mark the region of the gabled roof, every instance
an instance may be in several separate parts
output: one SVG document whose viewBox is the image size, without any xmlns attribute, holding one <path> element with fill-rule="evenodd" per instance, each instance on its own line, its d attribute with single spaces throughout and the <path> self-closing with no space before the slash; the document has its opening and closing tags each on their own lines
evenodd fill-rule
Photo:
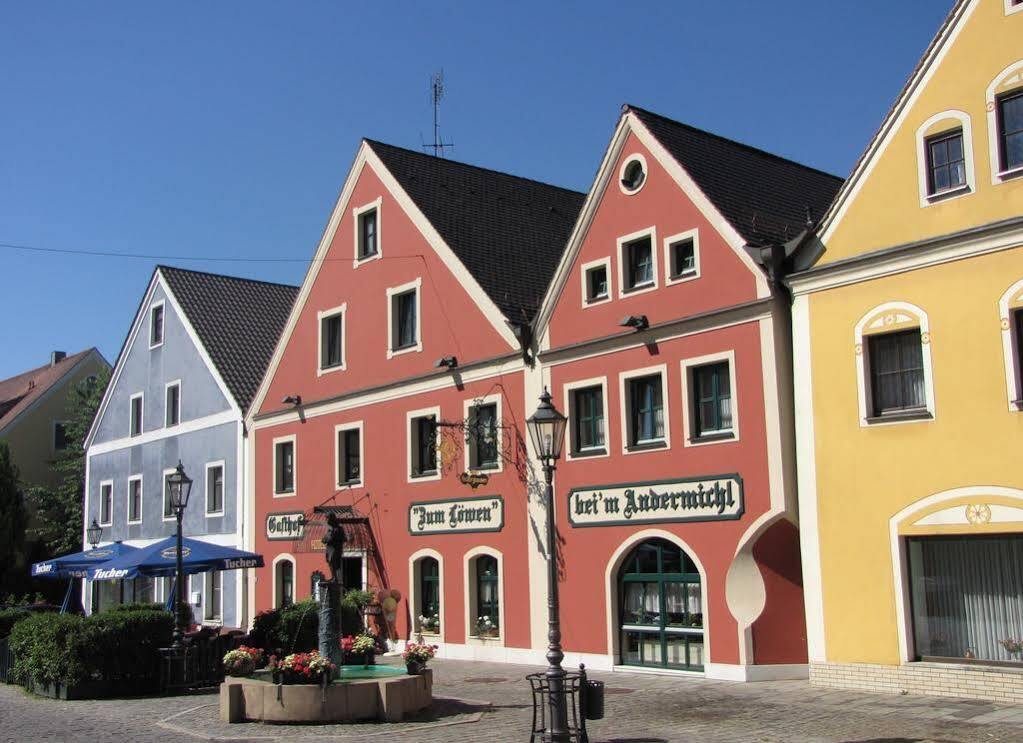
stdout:
<svg viewBox="0 0 1023 743">
<path fill-rule="evenodd" d="M 55 364 L 47 364 L 0 381 L 0 430 L 11 424 L 18 416 L 63 380 L 80 362 L 93 353 L 102 359 L 97 349 L 90 348 L 64 358 Z"/>
<path fill-rule="evenodd" d="M 157 270 L 165 281 L 241 410 L 246 411 L 256 392 L 287 320 L 299 287 L 158 265 Z"/>
<path fill-rule="evenodd" d="M 629 104 L 625 109 L 634 113 L 654 136 L 687 172 L 734 229 L 752 246 L 787 242 L 806 230 L 808 220 L 815 224 L 822 218 L 843 183 L 842 178 L 664 117 Z"/>
<path fill-rule="evenodd" d="M 499 172 L 436 157 L 370 140 L 365 141 L 507 319 L 514 322 L 528 322 L 532 320 L 558 264 L 585 197 L 582 193 Z"/>
</svg>

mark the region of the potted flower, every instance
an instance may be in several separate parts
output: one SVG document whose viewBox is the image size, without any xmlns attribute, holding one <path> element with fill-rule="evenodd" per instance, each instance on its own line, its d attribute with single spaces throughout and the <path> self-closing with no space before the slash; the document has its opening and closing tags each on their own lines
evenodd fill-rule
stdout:
<svg viewBox="0 0 1023 743">
<path fill-rule="evenodd" d="M 438 646 L 421 643 L 409 643 L 402 654 L 406 664 L 408 675 L 419 675 L 426 668 L 427 662 L 435 656 Z"/>
<path fill-rule="evenodd" d="M 432 634 L 440 634 L 440 623 L 439 614 L 432 615 L 420 615 L 418 618 L 421 632 Z"/>
<path fill-rule="evenodd" d="M 376 638 L 371 634 L 364 632 L 356 636 L 346 636 L 341 639 L 340 645 L 345 657 L 353 665 L 361 665 L 366 666 L 375 664 Z"/>
<path fill-rule="evenodd" d="M 263 659 L 263 651 L 258 648 L 254 648 L 242 645 L 238 648 L 227 652 L 223 659 L 223 665 L 227 675 L 235 677 L 242 677 L 251 675 L 260 665 Z"/>
<path fill-rule="evenodd" d="M 287 656 L 281 661 L 277 661 L 274 657 L 274 665 L 272 669 L 276 681 L 287 685 L 296 684 L 324 684 L 329 683 L 336 668 L 334 664 L 314 650 L 308 653 L 294 653 Z"/>
<path fill-rule="evenodd" d="M 1019 640 L 1011 639 L 1000 640 L 999 642 L 1005 650 L 1013 659 L 1017 659 L 1023 652 L 1023 639 Z"/>
<path fill-rule="evenodd" d="M 489 615 L 483 615 L 478 618 L 476 624 L 477 636 L 481 638 L 487 638 L 496 637 L 498 634 L 498 626 L 496 622 L 489 617 Z"/>
</svg>

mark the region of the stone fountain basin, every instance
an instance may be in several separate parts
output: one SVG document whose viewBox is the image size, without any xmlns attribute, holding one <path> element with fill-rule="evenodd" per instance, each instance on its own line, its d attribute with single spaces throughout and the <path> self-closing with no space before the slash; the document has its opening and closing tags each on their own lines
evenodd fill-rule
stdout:
<svg viewBox="0 0 1023 743">
<path fill-rule="evenodd" d="M 270 680 L 257 677 L 229 677 L 220 687 L 220 718 L 226 722 L 262 721 L 270 723 L 330 723 L 372 720 L 398 722 L 429 707 L 432 702 L 432 671 L 426 668 L 421 675 L 407 675 L 387 666 L 347 667 L 342 668 L 377 675 L 367 678 L 353 678 L 348 675 L 324 688 L 318 685 L 275 685 Z M 376 669 L 388 668 L 385 676 Z"/>
</svg>

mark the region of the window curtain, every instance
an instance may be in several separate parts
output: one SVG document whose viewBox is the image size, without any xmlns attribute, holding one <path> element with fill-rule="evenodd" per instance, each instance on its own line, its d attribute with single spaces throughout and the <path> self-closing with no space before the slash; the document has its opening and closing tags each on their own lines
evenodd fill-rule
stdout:
<svg viewBox="0 0 1023 743">
<path fill-rule="evenodd" d="M 1023 536 L 992 537 L 929 538 L 910 540 L 909 548 L 916 647 L 918 655 L 1004 661 L 1020 661 L 1020 655 L 1013 656 L 1002 647 L 1001 640 L 1023 640 Z"/>
</svg>

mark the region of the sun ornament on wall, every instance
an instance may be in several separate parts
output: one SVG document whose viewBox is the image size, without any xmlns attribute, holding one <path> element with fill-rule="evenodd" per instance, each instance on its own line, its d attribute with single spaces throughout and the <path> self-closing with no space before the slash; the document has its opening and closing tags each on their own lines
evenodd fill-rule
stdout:
<svg viewBox="0 0 1023 743">
<path fill-rule="evenodd" d="M 986 504 L 970 504 L 966 506 L 965 513 L 967 521 L 971 524 L 976 525 L 986 524 L 990 522 L 992 514 L 990 506 Z"/>
</svg>

